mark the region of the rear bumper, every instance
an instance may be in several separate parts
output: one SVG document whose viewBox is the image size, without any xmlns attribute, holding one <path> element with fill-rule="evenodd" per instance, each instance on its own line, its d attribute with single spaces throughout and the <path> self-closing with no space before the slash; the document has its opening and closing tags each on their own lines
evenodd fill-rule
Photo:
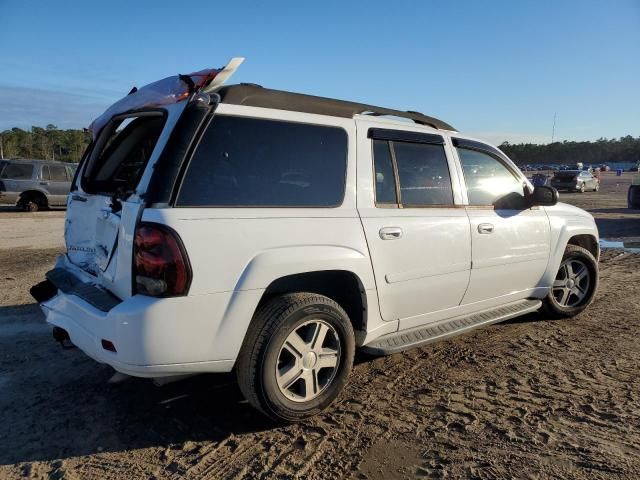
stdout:
<svg viewBox="0 0 640 480">
<path fill-rule="evenodd" d="M 579 187 L 580 186 L 575 183 L 551 183 L 550 186 L 557 189 L 558 190 L 575 190 L 579 188 Z"/>
<path fill-rule="evenodd" d="M 238 292 L 223 292 L 182 297 L 160 298 L 137 295 L 114 302 L 108 309 L 91 294 L 87 297 L 86 292 L 92 278 L 70 265 L 64 255 L 58 259 L 57 268 L 47 274 L 48 280 L 33 287 L 32 293 L 39 303 L 49 324 L 67 331 L 72 343 L 96 361 L 110 365 L 119 372 L 141 377 L 155 377 L 206 372 L 227 372 L 232 369 L 246 331 L 246 324 L 261 295 L 261 290 Z M 116 353 L 103 348 L 102 339 L 115 345 Z M 56 271 L 66 274 L 62 282 L 50 273 Z"/>
<path fill-rule="evenodd" d="M 102 312 L 77 296 L 60 292 L 52 298 L 42 303 L 41 307 L 49 324 L 63 329 L 67 332 L 72 343 L 96 361 L 110 365 L 116 370 L 129 375 L 141 377 L 155 377 L 205 372 L 229 372 L 233 367 L 234 359 L 211 359 L 212 353 L 203 349 L 202 332 L 198 328 L 185 332 L 179 329 L 188 329 L 189 318 L 186 314 L 191 310 L 184 300 L 190 297 L 160 299 L 141 296 L 135 296 L 121 303 L 108 312 Z M 102 340 L 107 340 L 115 346 L 116 353 L 102 347 Z"/>
</svg>

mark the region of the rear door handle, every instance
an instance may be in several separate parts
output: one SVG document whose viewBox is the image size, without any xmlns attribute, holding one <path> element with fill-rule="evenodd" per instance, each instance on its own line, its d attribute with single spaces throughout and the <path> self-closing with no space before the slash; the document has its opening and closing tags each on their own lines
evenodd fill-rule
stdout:
<svg viewBox="0 0 640 480">
<path fill-rule="evenodd" d="M 494 227 L 492 224 L 488 223 L 482 223 L 478 225 L 478 232 L 481 234 L 490 234 L 494 231 Z"/>
<path fill-rule="evenodd" d="M 400 239 L 403 233 L 401 228 L 397 227 L 384 227 L 379 230 L 379 235 L 382 240 L 391 240 Z"/>
</svg>

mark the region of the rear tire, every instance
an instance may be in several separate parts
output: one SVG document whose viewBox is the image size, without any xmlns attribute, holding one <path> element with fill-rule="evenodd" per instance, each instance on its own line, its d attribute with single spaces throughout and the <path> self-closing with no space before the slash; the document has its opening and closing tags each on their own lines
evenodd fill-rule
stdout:
<svg viewBox="0 0 640 480">
<path fill-rule="evenodd" d="M 571 244 L 566 247 L 559 270 L 547 297 L 543 301 L 543 310 L 553 318 L 566 318 L 575 316 L 588 307 L 593 301 L 598 285 L 598 264 L 591 252 L 581 247 Z"/>
<path fill-rule="evenodd" d="M 48 206 L 47 202 L 46 197 L 40 194 L 27 194 L 19 198 L 18 207 L 22 208 L 25 212 L 37 212 L 43 210 Z"/>
<path fill-rule="evenodd" d="M 275 421 L 297 422 L 315 415 L 330 405 L 345 385 L 352 368 L 355 349 L 355 341 L 352 325 L 345 311 L 332 299 L 315 293 L 295 293 L 278 296 L 268 301 L 257 310 L 246 335 L 236 366 L 237 379 L 240 389 L 250 404 Z"/>
</svg>

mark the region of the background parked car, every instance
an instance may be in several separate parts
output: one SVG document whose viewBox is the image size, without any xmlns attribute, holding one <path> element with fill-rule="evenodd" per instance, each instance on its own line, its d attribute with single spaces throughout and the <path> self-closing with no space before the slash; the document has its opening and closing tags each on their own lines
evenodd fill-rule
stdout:
<svg viewBox="0 0 640 480">
<path fill-rule="evenodd" d="M 564 189 L 564 190 L 584 192 L 588 190 L 593 191 L 599 191 L 599 180 L 588 171 L 574 170 L 567 170 L 565 171 L 559 171 L 555 172 L 550 184 L 553 187 L 559 190 Z"/>
<path fill-rule="evenodd" d="M 531 176 L 531 181 L 534 186 L 549 186 L 550 184 L 550 176 L 543 174 L 538 173 Z"/>
<path fill-rule="evenodd" d="M 36 211 L 53 206 L 65 206 L 77 165 L 58 162 L 38 160 L 1 160 L 0 165 L 0 203 L 15 205 L 27 211 Z"/>
</svg>

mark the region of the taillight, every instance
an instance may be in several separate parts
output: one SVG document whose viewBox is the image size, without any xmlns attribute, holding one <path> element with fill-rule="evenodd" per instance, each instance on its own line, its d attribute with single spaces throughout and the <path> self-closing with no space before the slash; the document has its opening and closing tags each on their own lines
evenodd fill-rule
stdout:
<svg viewBox="0 0 640 480">
<path fill-rule="evenodd" d="M 189 260 L 179 237 L 176 232 L 164 225 L 141 222 L 137 228 L 134 243 L 134 276 L 136 293 L 145 295 L 162 297 L 187 295 L 192 276 Z"/>
</svg>

